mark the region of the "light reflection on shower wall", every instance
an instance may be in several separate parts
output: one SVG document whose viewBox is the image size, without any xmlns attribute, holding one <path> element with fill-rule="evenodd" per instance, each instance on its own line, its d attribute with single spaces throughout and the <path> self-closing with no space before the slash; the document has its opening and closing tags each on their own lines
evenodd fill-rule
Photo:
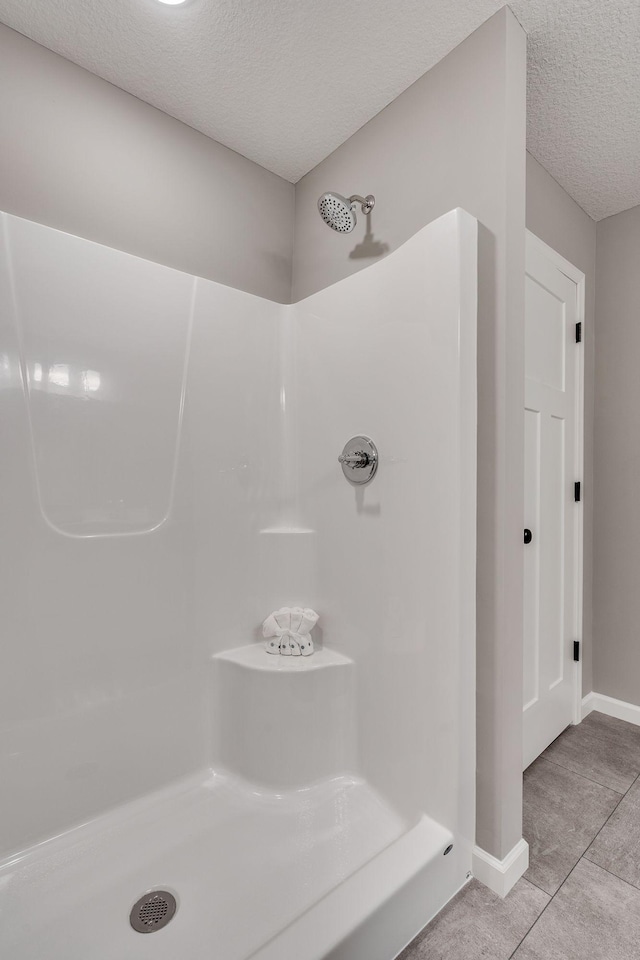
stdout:
<svg viewBox="0 0 640 960">
<path fill-rule="evenodd" d="M 280 411 L 280 343 L 283 306 L 198 277 L 196 289 L 193 335 L 183 429 L 182 460 L 189 475 L 194 557 L 196 631 L 200 650 L 206 655 L 256 640 L 262 621 L 273 607 L 275 585 L 282 586 L 271 558 L 263 558 L 260 552 L 260 533 L 265 517 L 274 517 L 279 509 L 282 462 L 278 438 Z"/>
<path fill-rule="evenodd" d="M 170 512 L 178 450 L 184 376 L 195 279 L 184 274 L 17 218 L 6 218 L 14 297 L 28 393 L 30 425 L 40 504 L 45 520 L 60 532 L 71 536 L 114 535 L 144 532 L 160 525 Z"/>
<path fill-rule="evenodd" d="M 0 777 L 3 787 L 0 857 L 207 764 L 207 657 L 213 649 L 248 641 L 268 599 L 256 593 L 258 507 L 271 495 L 278 461 L 271 441 L 277 404 L 279 305 L 4 214 L 0 263 L 0 380 L 4 458 L 1 478 L 3 650 L 8 667 L 0 671 Z M 190 367 L 187 373 L 190 328 L 194 325 Z"/>
</svg>

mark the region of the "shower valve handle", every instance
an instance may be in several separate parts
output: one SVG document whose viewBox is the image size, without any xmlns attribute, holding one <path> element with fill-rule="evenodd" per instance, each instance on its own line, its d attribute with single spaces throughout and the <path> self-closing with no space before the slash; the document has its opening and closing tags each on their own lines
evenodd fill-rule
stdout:
<svg viewBox="0 0 640 960">
<path fill-rule="evenodd" d="M 347 464 L 355 468 L 364 468 L 368 466 L 370 462 L 370 457 L 365 451 L 356 451 L 352 454 L 348 455 L 341 454 L 338 458 L 338 462 L 341 463 Z"/>
</svg>

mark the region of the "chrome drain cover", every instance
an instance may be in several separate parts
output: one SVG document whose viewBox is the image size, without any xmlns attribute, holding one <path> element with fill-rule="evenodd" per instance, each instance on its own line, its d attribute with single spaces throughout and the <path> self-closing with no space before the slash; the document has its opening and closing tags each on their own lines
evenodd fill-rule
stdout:
<svg viewBox="0 0 640 960">
<path fill-rule="evenodd" d="M 177 903 L 175 897 L 167 891 L 161 890 L 152 890 L 141 897 L 134 905 L 130 914 L 130 922 L 133 929 L 140 933 L 150 933 L 160 929 L 167 925 L 173 917 L 177 908 Z"/>
</svg>

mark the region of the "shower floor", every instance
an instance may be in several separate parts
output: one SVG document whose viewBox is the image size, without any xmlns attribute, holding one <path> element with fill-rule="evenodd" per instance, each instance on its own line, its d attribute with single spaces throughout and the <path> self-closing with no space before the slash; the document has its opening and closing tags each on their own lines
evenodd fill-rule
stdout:
<svg viewBox="0 0 640 960">
<path fill-rule="evenodd" d="M 281 795 L 259 793 L 233 776 L 207 773 L 184 781 L 151 796 L 127 804 L 65 834 L 38 845 L 0 865 L 0 925 L 3 956 L 16 960 L 177 960 L 199 960 L 214 956 L 226 960 L 246 960 L 260 949 L 329 892 L 408 831 L 409 827 L 366 783 L 343 776 L 300 791 Z M 178 898 L 178 911 L 168 926 L 149 935 L 136 934 L 129 925 L 129 909 L 142 894 L 153 888 L 167 889 Z M 420 842 L 421 856 L 436 857 L 448 841 L 448 832 L 429 820 L 428 843 Z M 286 960 L 283 950 L 275 953 Z"/>
</svg>

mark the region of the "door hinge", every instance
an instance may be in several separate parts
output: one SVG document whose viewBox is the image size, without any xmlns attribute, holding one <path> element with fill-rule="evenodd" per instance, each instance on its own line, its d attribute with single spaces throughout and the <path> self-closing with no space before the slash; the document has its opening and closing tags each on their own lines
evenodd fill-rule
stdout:
<svg viewBox="0 0 640 960">
<path fill-rule="evenodd" d="M 582 482 L 578 481 L 574 483 L 574 502 L 581 502 L 581 483 Z"/>
<path fill-rule="evenodd" d="M 573 643 L 573 659 L 576 663 L 580 661 L 580 642 L 576 640 Z"/>
<path fill-rule="evenodd" d="M 575 326 L 575 343 L 581 343 L 582 339 L 582 322 L 577 322 Z"/>
</svg>

